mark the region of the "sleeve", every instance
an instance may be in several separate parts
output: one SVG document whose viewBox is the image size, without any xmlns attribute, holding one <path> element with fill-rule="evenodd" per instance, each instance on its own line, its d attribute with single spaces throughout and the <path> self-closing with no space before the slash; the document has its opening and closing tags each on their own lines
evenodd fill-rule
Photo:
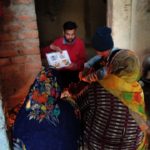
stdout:
<svg viewBox="0 0 150 150">
<path fill-rule="evenodd" d="M 42 58 L 46 58 L 46 53 L 54 52 L 55 51 L 51 49 L 50 46 L 51 44 L 56 45 L 57 45 L 57 44 L 59 41 L 57 38 L 54 42 L 47 46 L 43 48 L 41 48 L 41 56 Z"/>
<path fill-rule="evenodd" d="M 97 55 L 93 57 L 86 62 L 84 64 L 84 68 L 91 68 L 95 63 L 96 62 L 100 60 L 101 58 L 101 57 Z"/>
<path fill-rule="evenodd" d="M 41 48 L 41 56 L 42 58 L 46 58 L 46 53 L 48 53 L 54 51 L 50 49 L 50 45 L 48 46 L 47 46 L 43 48 Z"/>
<path fill-rule="evenodd" d="M 84 79 L 88 82 L 95 82 L 99 80 L 102 80 L 107 74 L 107 72 L 106 67 L 102 67 L 104 68 L 99 69 L 94 72 L 91 73 L 84 77 Z"/>
</svg>

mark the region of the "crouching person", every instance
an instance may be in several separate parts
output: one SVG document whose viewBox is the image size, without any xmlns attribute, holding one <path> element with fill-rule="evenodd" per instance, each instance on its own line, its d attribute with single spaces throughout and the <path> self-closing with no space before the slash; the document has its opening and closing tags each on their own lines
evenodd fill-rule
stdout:
<svg viewBox="0 0 150 150">
<path fill-rule="evenodd" d="M 18 114 L 16 120 L 14 124 L 13 133 L 13 145 L 14 150 L 71 150 L 78 150 L 79 126 L 79 121 L 75 113 L 75 107 L 66 99 L 61 100 L 60 98 L 61 90 L 60 86 L 61 82 L 57 73 L 56 70 L 49 68 L 42 70 L 37 76 L 32 86 L 31 87 L 23 105 Z"/>
<path fill-rule="evenodd" d="M 137 82 L 140 76 L 140 66 L 138 58 L 134 52 L 130 50 L 120 49 L 114 51 L 110 51 L 113 45 L 112 39 L 110 35 L 111 31 L 109 28 L 105 27 L 106 28 L 99 28 L 96 32 L 93 39 L 93 46 L 100 57 L 105 57 L 103 65 L 96 60 L 97 66 L 95 70 L 93 62 L 93 67 L 92 72 L 88 73 L 87 69 L 80 74 L 80 79 L 84 81 L 89 83 L 85 90 L 82 90 L 77 97 L 76 100 L 79 106 L 81 113 L 81 119 L 83 123 L 83 146 L 87 147 L 88 150 L 109 150 L 107 149 L 116 150 L 147 150 L 147 135 L 149 130 L 147 123 L 147 117 L 145 111 L 143 92 L 142 88 L 138 82 Z"/>
</svg>

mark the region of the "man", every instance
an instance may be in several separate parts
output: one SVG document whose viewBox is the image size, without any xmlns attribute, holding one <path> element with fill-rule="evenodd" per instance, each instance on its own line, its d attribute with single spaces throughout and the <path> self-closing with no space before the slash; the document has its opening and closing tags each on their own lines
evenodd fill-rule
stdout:
<svg viewBox="0 0 150 150">
<path fill-rule="evenodd" d="M 109 150 L 107 149 L 116 150 L 146 150 L 147 145 L 146 142 L 146 132 L 148 129 L 146 122 L 146 117 L 144 109 L 144 105 L 143 92 L 141 87 L 137 81 L 140 71 L 140 67 L 139 63 L 138 58 L 133 51 L 120 49 L 113 51 L 112 52 L 113 42 L 111 35 L 111 29 L 107 27 L 98 28 L 93 38 L 93 46 L 99 56 L 99 60 L 96 58 L 96 69 L 94 64 L 95 60 L 90 62 L 86 63 L 86 66 L 91 65 L 94 71 L 89 74 L 89 69 L 84 70 L 80 75 L 80 79 L 86 82 L 90 83 L 88 87 L 79 94 L 76 100 L 78 104 L 81 111 L 81 115 L 82 119 L 84 132 L 83 133 L 83 142 L 88 150 Z"/>
<path fill-rule="evenodd" d="M 61 68 L 60 70 L 60 74 L 62 78 L 63 84 L 65 88 L 68 87 L 68 86 L 71 82 L 75 82 L 79 81 L 78 75 L 81 70 L 83 69 L 84 63 L 86 59 L 86 52 L 84 44 L 82 40 L 76 36 L 77 28 L 76 22 L 68 21 L 64 23 L 63 28 L 63 36 L 55 40 L 51 45 L 47 47 L 42 49 L 43 53 L 45 54 L 51 52 L 60 52 L 64 50 L 67 50 L 68 53 L 71 61 L 71 63 L 69 66 Z"/>
</svg>

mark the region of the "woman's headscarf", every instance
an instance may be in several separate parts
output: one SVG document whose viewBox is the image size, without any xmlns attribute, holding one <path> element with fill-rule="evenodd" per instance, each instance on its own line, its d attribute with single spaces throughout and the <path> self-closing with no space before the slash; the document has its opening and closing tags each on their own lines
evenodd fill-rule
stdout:
<svg viewBox="0 0 150 150">
<path fill-rule="evenodd" d="M 43 70 L 39 73 L 34 82 L 27 97 L 26 105 L 26 109 L 30 111 L 29 115 L 29 119 L 34 119 L 40 122 L 45 119 L 55 125 L 59 121 L 58 118 L 58 117 L 60 113 L 59 107 L 56 103 L 55 105 L 56 100 L 60 98 L 61 90 L 56 77 L 56 71 L 52 69 L 48 68 L 43 68 Z"/>
<path fill-rule="evenodd" d="M 129 50 L 120 50 L 114 55 L 108 64 L 108 73 L 106 77 L 98 82 L 108 91 L 115 96 L 118 97 L 119 100 L 128 107 L 131 114 L 136 121 L 139 126 L 140 126 L 141 130 L 145 131 L 148 127 L 146 123 L 147 117 L 146 117 L 144 101 L 143 91 L 140 85 L 137 81 L 139 79 L 140 75 L 140 64 L 138 58 L 133 51 Z M 144 146 L 144 141 L 143 144 Z"/>
</svg>

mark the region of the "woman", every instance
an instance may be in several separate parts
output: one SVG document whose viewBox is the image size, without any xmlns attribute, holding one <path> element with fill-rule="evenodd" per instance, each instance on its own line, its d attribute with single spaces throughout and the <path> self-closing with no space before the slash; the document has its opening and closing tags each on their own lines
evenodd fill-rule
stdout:
<svg viewBox="0 0 150 150">
<path fill-rule="evenodd" d="M 76 102 L 77 102 L 81 111 L 83 126 L 84 131 L 83 134 L 83 145 L 89 150 L 109 150 L 107 149 L 116 150 L 147 150 L 147 144 L 146 133 L 148 129 L 146 122 L 146 115 L 144 109 L 144 105 L 143 92 L 141 87 L 137 81 L 139 77 L 140 73 L 140 65 L 137 57 L 133 51 L 127 50 L 118 50 L 111 53 L 105 67 L 106 74 L 100 71 L 96 71 L 96 73 L 92 73 L 88 75 L 83 77 L 83 80 L 90 83 L 87 89 L 82 92 L 77 98 Z"/>
<path fill-rule="evenodd" d="M 69 102 L 66 99 L 60 100 L 61 89 L 60 87 L 61 81 L 55 69 L 47 68 L 48 69 L 43 68 L 43 70 L 39 73 L 29 91 L 29 92 L 21 109 L 17 116 L 14 126 L 13 131 L 13 138 L 14 136 L 13 142 L 14 150 L 77 150 L 78 146 L 79 128 L 79 121 L 75 113 L 75 107 Z"/>
</svg>

